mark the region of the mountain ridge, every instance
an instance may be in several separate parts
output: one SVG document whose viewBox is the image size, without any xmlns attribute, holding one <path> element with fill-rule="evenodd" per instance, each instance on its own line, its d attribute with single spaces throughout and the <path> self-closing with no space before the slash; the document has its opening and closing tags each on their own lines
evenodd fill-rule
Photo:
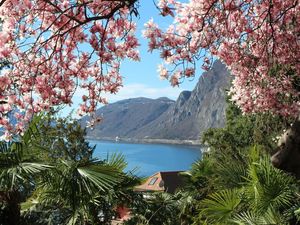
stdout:
<svg viewBox="0 0 300 225">
<path fill-rule="evenodd" d="M 89 138 L 102 139 L 113 139 L 117 136 L 125 140 L 142 140 L 152 142 L 156 140 L 168 140 L 180 143 L 184 140 L 194 142 L 199 140 L 203 132 L 209 128 L 214 127 L 220 127 L 224 126 L 225 120 L 225 110 L 226 106 L 225 95 L 225 91 L 229 86 L 231 77 L 227 69 L 220 61 L 216 61 L 213 65 L 211 70 L 202 74 L 193 91 L 182 91 L 176 101 L 171 100 L 165 97 L 161 97 L 156 99 L 151 99 L 143 97 L 123 100 L 102 107 L 96 111 L 96 115 L 103 117 L 103 122 L 97 125 L 92 129 L 87 129 L 87 135 Z M 84 126 L 89 117 L 84 117 L 81 122 Z"/>
</svg>

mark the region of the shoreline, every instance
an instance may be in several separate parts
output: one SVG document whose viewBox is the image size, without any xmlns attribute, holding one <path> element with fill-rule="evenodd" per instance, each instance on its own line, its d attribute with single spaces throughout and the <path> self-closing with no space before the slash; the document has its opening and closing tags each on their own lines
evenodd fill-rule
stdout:
<svg viewBox="0 0 300 225">
<path fill-rule="evenodd" d="M 203 147 L 199 140 L 181 140 L 163 139 L 144 139 L 126 138 L 118 138 L 117 141 L 116 140 L 116 138 L 104 137 L 100 138 L 88 136 L 86 136 L 86 139 L 91 140 L 108 141 L 117 142 L 135 143 L 150 144 L 162 144 L 181 145 L 196 146 Z"/>
</svg>

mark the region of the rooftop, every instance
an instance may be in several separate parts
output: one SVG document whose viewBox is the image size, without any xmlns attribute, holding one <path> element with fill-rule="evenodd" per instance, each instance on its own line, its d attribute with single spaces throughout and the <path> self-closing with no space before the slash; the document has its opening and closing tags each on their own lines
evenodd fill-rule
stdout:
<svg viewBox="0 0 300 225">
<path fill-rule="evenodd" d="M 177 188 L 182 186 L 183 185 L 183 181 L 179 173 L 184 171 L 162 171 L 156 173 L 149 177 L 148 178 L 144 183 L 140 185 L 135 187 L 136 192 L 137 191 L 146 192 L 159 191 L 171 193 L 174 193 Z"/>
</svg>

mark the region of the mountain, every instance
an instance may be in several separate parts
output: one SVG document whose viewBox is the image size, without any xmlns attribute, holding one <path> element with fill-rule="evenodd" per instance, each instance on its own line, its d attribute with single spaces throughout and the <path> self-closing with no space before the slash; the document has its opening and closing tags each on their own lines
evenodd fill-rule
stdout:
<svg viewBox="0 0 300 225">
<path fill-rule="evenodd" d="M 145 126 L 159 117 L 171 107 L 174 103 L 174 101 L 167 98 L 152 99 L 140 97 L 141 98 L 128 99 L 109 104 L 103 107 L 96 111 L 96 115 L 103 117 L 103 122 L 95 126 L 94 130 L 88 129 L 88 136 L 98 138 L 114 138 L 117 136 L 121 137 L 134 138 L 138 133 L 141 127 Z M 84 117 L 82 121 L 84 123 L 90 118 Z"/>
<path fill-rule="evenodd" d="M 88 130 L 88 136 L 94 138 L 114 138 L 117 136 L 122 138 L 143 139 L 159 139 L 182 140 L 198 140 L 202 133 L 210 127 L 220 127 L 224 126 L 225 118 L 225 110 L 226 106 L 225 99 L 225 89 L 229 87 L 230 79 L 229 73 L 224 65 L 220 61 L 216 61 L 210 71 L 203 73 L 193 91 L 183 91 L 179 96 L 177 100 L 173 101 L 167 98 L 152 99 L 144 98 L 139 98 L 124 100 L 111 104 L 105 106 L 97 110 L 96 114 L 101 116 L 105 119 L 92 130 Z M 89 119 L 86 117 L 82 121 L 83 124 Z"/>
<path fill-rule="evenodd" d="M 220 127 L 224 126 L 226 105 L 225 100 L 225 89 L 229 87 L 230 76 L 225 66 L 220 62 L 216 60 L 211 70 L 202 74 L 196 86 L 192 92 L 185 91 L 180 94 L 176 102 L 161 116 L 146 126 L 142 128 L 142 132 L 148 130 L 152 133 L 148 135 L 153 138 L 170 139 L 174 139 L 197 140 L 206 129 L 213 127 Z M 141 134 L 138 138 L 142 138 Z"/>
</svg>

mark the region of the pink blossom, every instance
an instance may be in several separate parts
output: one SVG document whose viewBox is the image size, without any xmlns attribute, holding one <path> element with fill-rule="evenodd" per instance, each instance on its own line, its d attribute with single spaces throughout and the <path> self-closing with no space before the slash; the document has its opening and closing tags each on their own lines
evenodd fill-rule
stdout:
<svg viewBox="0 0 300 225">
<path fill-rule="evenodd" d="M 159 0 L 158 6 L 164 16 L 170 15 L 174 17 L 174 22 L 164 32 L 151 20 L 145 24 L 144 36 L 149 40 L 149 51 L 158 50 L 161 54 L 161 58 L 169 67 L 159 68 L 159 73 L 167 74 L 172 86 L 179 84 L 179 79 L 183 76 L 189 77 L 194 74 L 190 71 L 199 59 L 203 60 L 202 68 L 208 70 L 212 62 L 208 59 L 213 55 L 225 63 L 234 76 L 233 86 L 231 92 L 232 100 L 245 112 L 251 113 L 268 111 L 285 116 L 297 117 L 300 112 L 300 98 L 299 85 L 300 67 L 299 63 L 300 51 L 299 33 L 300 29 L 300 2 L 295 0 L 275 1 L 263 1 L 259 3 L 253 0 L 230 1 L 212 0 L 189 0 L 186 4 L 178 1 Z M 180 70 L 184 71 L 179 75 Z"/>
<path fill-rule="evenodd" d="M 119 4 L 114 1 L 86 1 L 84 6 L 89 13 L 85 14 L 81 3 L 68 0 L 59 0 L 52 4 L 48 1 L 40 0 L 6 0 L 0 8 L 0 17 L 3 21 L 1 25 L 0 40 L 0 60 L 8 60 L 12 66 L 0 72 L 0 99 L 9 103 L 0 105 L 0 118 L 6 119 L 10 111 L 24 112 L 13 116 L 18 125 L 13 127 L 6 123 L 1 124 L 6 131 L 6 140 L 12 133 L 21 134 L 27 123 L 35 113 L 42 111 L 49 110 L 54 107 L 66 104 L 72 104 L 72 96 L 79 85 L 87 95 L 82 97 L 82 104 L 79 110 L 80 114 L 92 113 L 99 104 L 107 103 L 106 99 L 101 97 L 105 92 L 116 93 L 122 85 L 119 63 L 123 59 L 139 60 L 138 41 L 134 34 L 136 25 L 131 20 L 132 16 L 129 8 L 135 7 L 134 3 L 129 6 L 125 5 L 119 9 Z M 86 44 L 90 48 L 85 48 Z"/>
</svg>

